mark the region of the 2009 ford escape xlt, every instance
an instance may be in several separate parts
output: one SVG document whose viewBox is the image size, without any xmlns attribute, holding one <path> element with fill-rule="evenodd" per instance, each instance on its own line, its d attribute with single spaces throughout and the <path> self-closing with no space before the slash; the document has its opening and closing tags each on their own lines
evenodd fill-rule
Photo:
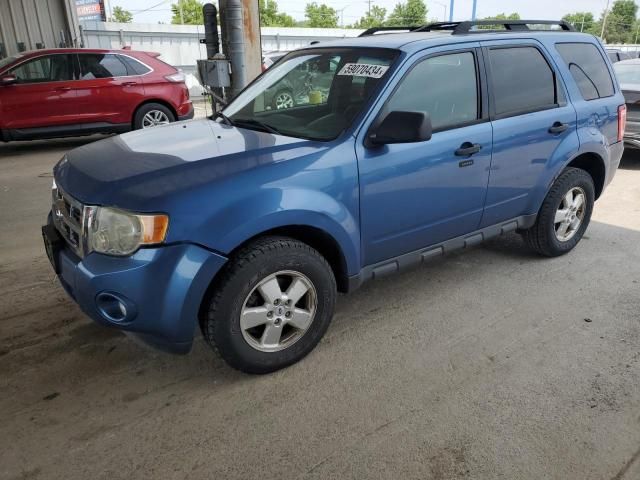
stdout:
<svg viewBox="0 0 640 480">
<path fill-rule="evenodd" d="M 535 21 L 506 21 L 498 32 L 478 29 L 479 22 L 435 24 L 406 33 L 366 34 L 359 38 L 321 44 L 290 53 L 254 81 L 217 117 L 165 126 L 106 139 L 71 151 L 54 167 L 53 208 L 43 232 L 47 251 L 64 288 L 88 315 L 96 321 L 128 331 L 161 348 L 175 352 L 189 352 L 197 326 L 230 365 L 247 372 L 265 373 L 290 365 L 308 354 L 323 336 L 332 318 L 337 291 L 348 292 L 368 280 L 510 231 L 520 231 L 529 246 L 544 256 L 558 256 L 574 248 L 587 228 L 595 201 L 612 178 L 622 155 L 626 104 L 601 44 L 592 36 L 574 32 L 567 24 Z M 298 70 L 322 75 L 325 92 L 312 89 L 287 108 L 277 108 L 264 98 Z"/>
</svg>

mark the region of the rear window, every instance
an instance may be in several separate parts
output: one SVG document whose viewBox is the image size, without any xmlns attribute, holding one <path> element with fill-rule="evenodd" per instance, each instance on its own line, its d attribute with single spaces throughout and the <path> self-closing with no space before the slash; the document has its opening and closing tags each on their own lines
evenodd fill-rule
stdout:
<svg viewBox="0 0 640 480">
<path fill-rule="evenodd" d="M 151 69 L 143 64 L 139 61 L 130 57 L 124 55 L 120 55 L 119 58 L 126 64 L 129 75 L 143 75 L 151 71 Z"/>
<path fill-rule="evenodd" d="M 86 80 L 102 78 L 120 77 L 127 76 L 128 74 L 126 65 L 118 58 L 119 56 L 111 54 L 80 54 L 79 57 L 81 72 L 81 79 Z"/>
<path fill-rule="evenodd" d="M 508 116 L 533 111 L 551 108 L 556 105 L 556 88 L 553 72 L 545 59 L 538 49 L 534 47 L 510 47 L 489 49 L 489 57 L 492 74 L 492 90 L 495 100 L 495 116 Z"/>
<path fill-rule="evenodd" d="M 562 43 L 555 45 L 557 49 L 570 71 L 582 95 L 585 100 L 592 100 L 600 98 L 609 97 L 614 94 L 614 87 L 612 79 L 604 59 L 599 49 L 594 45 L 590 43 Z"/>
</svg>

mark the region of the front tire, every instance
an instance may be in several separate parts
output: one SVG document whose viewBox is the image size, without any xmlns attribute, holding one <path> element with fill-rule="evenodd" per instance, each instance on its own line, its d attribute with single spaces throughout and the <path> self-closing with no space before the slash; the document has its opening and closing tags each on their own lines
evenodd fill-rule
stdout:
<svg viewBox="0 0 640 480">
<path fill-rule="evenodd" d="M 337 293 L 336 284 L 332 269 L 324 258 L 315 250 L 302 242 L 286 237 L 264 237 L 244 248 L 230 260 L 205 308 L 205 317 L 203 321 L 203 332 L 207 340 L 229 365 L 244 372 L 262 374 L 272 372 L 291 365 L 306 356 L 318 343 L 326 331 L 332 319 Z"/>
<path fill-rule="evenodd" d="M 536 222 L 533 227 L 523 232 L 523 236 L 527 244 L 531 249 L 544 256 L 553 257 L 565 254 L 572 250 L 582 238 L 589 224 L 593 209 L 595 198 L 595 190 L 592 177 L 585 170 L 574 168 L 567 168 L 555 181 L 548 193 L 539 212 Z"/>
<path fill-rule="evenodd" d="M 136 112 L 134 116 L 133 126 L 135 130 L 150 128 L 155 126 L 168 124 L 176 121 L 176 118 L 173 112 L 167 107 L 158 103 L 148 103 L 141 106 Z"/>
</svg>

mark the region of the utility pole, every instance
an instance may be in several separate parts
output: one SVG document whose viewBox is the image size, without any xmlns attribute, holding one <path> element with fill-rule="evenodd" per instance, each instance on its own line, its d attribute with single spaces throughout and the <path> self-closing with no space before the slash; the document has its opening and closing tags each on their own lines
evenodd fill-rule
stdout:
<svg viewBox="0 0 640 480">
<path fill-rule="evenodd" d="M 607 19 L 609 12 L 609 8 L 610 0 L 607 0 L 607 4 L 605 10 L 602 26 L 601 33 L 600 37 L 604 40 L 604 35 L 606 24 Z"/>
<path fill-rule="evenodd" d="M 434 4 L 435 3 L 443 7 L 444 9 L 443 23 L 447 21 L 447 5 L 444 3 L 439 2 L 441 1 L 434 0 Z"/>
<path fill-rule="evenodd" d="M 178 1 L 178 5 L 180 14 L 181 24 L 182 25 L 184 25 L 184 21 L 183 6 L 182 2 L 179 0 Z"/>
<path fill-rule="evenodd" d="M 476 19 L 477 4 L 477 0 L 473 0 L 472 15 L 472 21 L 475 21 Z"/>
<path fill-rule="evenodd" d="M 451 22 L 453 21 L 454 7 L 454 1 L 456 0 L 451 0 L 450 3 L 449 18 L 449 22 Z"/>
</svg>

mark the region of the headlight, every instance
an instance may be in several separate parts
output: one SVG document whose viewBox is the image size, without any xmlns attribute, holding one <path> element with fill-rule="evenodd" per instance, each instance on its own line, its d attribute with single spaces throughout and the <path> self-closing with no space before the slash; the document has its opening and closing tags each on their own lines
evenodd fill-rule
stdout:
<svg viewBox="0 0 640 480">
<path fill-rule="evenodd" d="M 88 227 L 88 242 L 89 250 L 110 255 L 121 256 L 130 255 L 143 245 L 150 245 L 162 243 L 165 238 L 168 227 L 169 220 L 167 215 L 139 215 L 112 208 L 102 207 L 97 207 L 90 219 Z"/>
</svg>

